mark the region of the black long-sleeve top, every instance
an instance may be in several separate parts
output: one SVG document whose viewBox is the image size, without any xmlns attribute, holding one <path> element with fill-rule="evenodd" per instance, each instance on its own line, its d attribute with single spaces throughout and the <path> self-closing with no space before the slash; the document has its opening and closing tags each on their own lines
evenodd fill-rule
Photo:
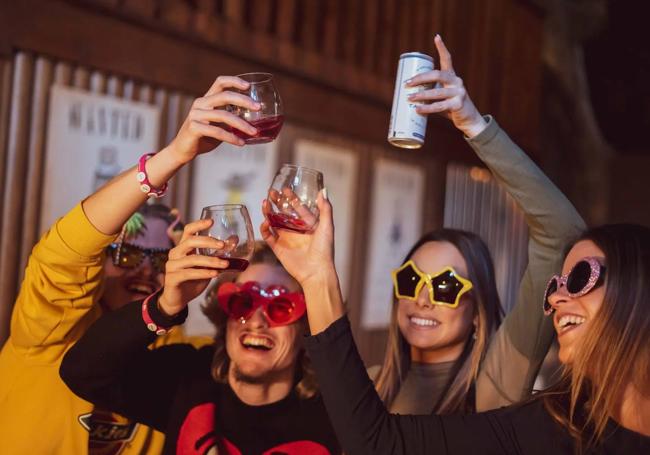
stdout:
<svg viewBox="0 0 650 455">
<path fill-rule="evenodd" d="M 489 454 L 508 455 L 535 454 L 574 455 L 573 441 L 567 431 L 558 425 L 548 413 L 539 399 L 522 404 L 471 415 L 422 416 L 394 415 L 387 411 L 368 376 L 354 342 L 347 317 L 342 317 L 322 332 L 306 339 L 306 346 L 319 380 L 322 395 L 333 425 L 343 449 L 346 454 L 445 455 Z M 603 443 L 589 453 L 596 454 L 650 454 L 650 438 L 621 427 L 610 420 Z"/>
<path fill-rule="evenodd" d="M 101 407 L 157 429 L 166 435 L 164 453 L 204 454 L 214 447 L 221 454 L 239 455 L 243 454 L 266 455 L 280 453 L 290 455 L 308 453 L 323 455 L 340 453 L 340 449 L 320 396 L 303 400 L 293 391 L 282 400 L 267 405 L 253 406 L 243 403 L 228 384 L 216 382 L 211 374 L 214 345 L 197 349 L 187 343 L 148 349 L 157 336 L 147 328 L 141 317 L 141 302 L 133 302 L 114 312 L 107 313 L 95 322 L 65 356 L 60 369 L 61 377 L 75 394 Z M 167 326 L 183 323 L 187 312 L 170 319 L 161 314 L 156 305 L 151 303 L 149 311 L 151 317 L 158 325 Z"/>
</svg>

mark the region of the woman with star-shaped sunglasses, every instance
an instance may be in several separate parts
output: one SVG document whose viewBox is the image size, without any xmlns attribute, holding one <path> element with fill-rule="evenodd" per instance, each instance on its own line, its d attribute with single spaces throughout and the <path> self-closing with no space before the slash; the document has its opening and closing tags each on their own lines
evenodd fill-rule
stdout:
<svg viewBox="0 0 650 455">
<path fill-rule="evenodd" d="M 393 413 L 428 414 L 470 413 L 515 403 L 529 396 L 536 375 L 551 343 L 553 332 L 538 304 L 549 276 L 557 270 L 564 246 L 578 236 L 584 227 L 583 221 L 571 204 L 490 116 L 481 116 L 466 93 L 461 81 L 454 73 L 450 55 L 439 36 L 435 41 L 440 55 L 441 69 L 421 75 L 411 82 L 415 85 L 440 83 L 434 88 L 423 88 L 414 101 L 434 102 L 418 107 L 425 114 L 438 112 L 450 118 L 495 178 L 513 198 L 523 212 L 529 228 L 528 265 L 522 278 L 516 304 L 501 325 L 502 313 L 491 255 L 483 240 L 477 234 L 457 229 L 441 229 L 425 234 L 412 248 L 391 275 L 394 294 L 388 337 L 383 364 L 369 369 L 381 399 Z"/>
</svg>

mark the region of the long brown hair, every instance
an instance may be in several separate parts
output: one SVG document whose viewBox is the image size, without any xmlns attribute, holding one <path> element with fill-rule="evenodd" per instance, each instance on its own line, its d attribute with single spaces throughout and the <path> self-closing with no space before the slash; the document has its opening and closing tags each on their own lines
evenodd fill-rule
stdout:
<svg viewBox="0 0 650 455">
<path fill-rule="evenodd" d="M 478 374 L 480 364 L 486 352 L 489 340 L 500 324 L 503 314 L 496 286 L 493 264 L 489 250 L 481 238 L 475 234 L 465 231 L 453 229 L 441 229 L 426 234 L 411 248 L 403 262 L 408 261 L 418 249 L 427 242 L 442 241 L 452 243 L 466 260 L 468 277 L 473 284 L 471 293 L 474 304 L 474 316 L 478 315 L 477 329 L 474 336 L 469 336 L 462 354 L 456 361 L 451 380 L 445 391 L 434 405 L 434 413 L 445 414 L 462 411 L 469 412 L 475 409 L 473 386 Z M 376 381 L 376 389 L 387 407 L 391 406 L 401 387 L 411 364 L 410 346 L 402 334 L 397 321 L 398 300 L 393 298 L 390 326 L 384 361 Z"/>
<path fill-rule="evenodd" d="M 647 339 L 650 332 L 650 229 L 639 225 L 619 224 L 593 228 L 585 232 L 579 240 L 591 240 L 604 252 L 606 265 L 605 294 L 601 307 L 589 323 L 590 327 L 576 349 L 572 363 L 565 366 L 562 377 L 556 385 L 541 395 L 546 409 L 560 425 L 568 429 L 575 440 L 577 454 L 587 451 L 601 441 L 608 419 L 616 414 L 622 393 L 630 383 L 642 391 L 650 382 L 650 344 Z"/>
<path fill-rule="evenodd" d="M 212 376 L 218 382 L 227 383 L 228 373 L 230 362 L 226 349 L 226 330 L 228 319 L 227 315 L 220 308 L 215 298 L 217 288 L 223 283 L 236 281 L 237 273 L 224 273 L 211 285 L 206 294 L 206 299 L 202 307 L 202 311 L 216 327 L 215 340 L 215 351 L 212 364 Z M 298 356 L 294 381 L 296 393 L 301 398 L 310 398 L 319 391 L 315 373 L 308 355 L 302 348 Z M 266 243 L 258 241 L 255 245 L 255 250 L 250 262 L 251 264 L 262 263 L 275 266 L 283 267 Z M 308 334 L 308 328 L 305 316 L 298 323 L 303 333 Z"/>
</svg>

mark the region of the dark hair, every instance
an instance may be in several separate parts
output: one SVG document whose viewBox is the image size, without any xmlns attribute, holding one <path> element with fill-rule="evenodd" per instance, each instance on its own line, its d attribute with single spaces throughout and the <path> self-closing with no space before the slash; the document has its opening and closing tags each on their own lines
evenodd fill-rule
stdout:
<svg viewBox="0 0 650 455">
<path fill-rule="evenodd" d="M 493 262 L 488 248 L 479 236 L 470 232 L 454 229 L 440 229 L 426 234 L 416 242 L 406 256 L 403 263 L 409 260 L 420 247 L 428 242 L 437 241 L 449 242 L 457 248 L 467 263 L 468 278 L 473 284 L 472 294 L 474 303 L 474 314 L 479 316 L 478 328 L 475 332 L 476 340 L 472 335 L 468 338 L 464 351 L 456 361 L 453 377 L 438 401 L 434 406 L 434 412 L 438 414 L 475 411 L 473 386 L 478 374 L 480 364 L 486 352 L 489 340 L 500 324 L 503 316 L 503 312 L 496 286 Z M 398 299 L 393 298 L 390 327 L 384 361 L 376 381 L 376 388 L 384 403 L 389 407 L 397 395 L 410 367 L 410 346 L 400 331 L 397 320 Z"/>
<path fill-rule="evenodd" d="M 590 240 L 604 252 L 606 266 L 605 293 L 601 307 L 589 323 L 588 329 L 577 348 L 571 365 L 565 365 L 560 381 L 540 396 L 547 410 L 559 424 L 568 429 L 576 442 L 576 453 L 583 453 L 601 442 L 608 418 L 615 415 L 622 391 L 631 383 L 641 389 L 650 382 L 650 344 L 647 337 L 650 332 L 650 228 L 631 224 L 612 224 L 589 229 L 577 241 Z"/>
<path fill-rule="evenodd" d="M 226 333 L 228 317 L 221 309 L 216 300 L 216 291 L 222 283 L 235 281 L 238 273 L 224 273 L 210 286 L 206 294 L 206 299 L 202 307 L 203 312 L 216 327 L 215 342 L 215 352 L 212 364 L 212 376 L 218 382 L 226 383 L 230 362 L 226 349 Z M 318 390 L 316 376 L 306 351 L 302 348 L 298 356 L 294 381 L 296 393 L 302 398 L 309 398 L 315 395 Z M 283 267 L 275 255 L 265 242 L 256 241 L 253 255 L 250 261 L 250 265 L 261 263 L 281 267 Z M 305 316 L 298 322 L 303 333 L 308 334 L 308 328 Z"/>
</svg>

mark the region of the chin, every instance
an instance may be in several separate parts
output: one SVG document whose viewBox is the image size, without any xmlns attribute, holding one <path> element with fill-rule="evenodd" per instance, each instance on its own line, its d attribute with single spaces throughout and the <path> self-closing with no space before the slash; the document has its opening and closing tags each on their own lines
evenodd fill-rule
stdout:
<svg viewBox="0 0 650 455">
<path fill-rule="evenodd" d="M 569 348 L 563 348 L 560 346 L 558 353 L 558 359 L 563 365 L 567 365 L 571 364 L 573 359 L 572 350 Z"/>
</svg>

